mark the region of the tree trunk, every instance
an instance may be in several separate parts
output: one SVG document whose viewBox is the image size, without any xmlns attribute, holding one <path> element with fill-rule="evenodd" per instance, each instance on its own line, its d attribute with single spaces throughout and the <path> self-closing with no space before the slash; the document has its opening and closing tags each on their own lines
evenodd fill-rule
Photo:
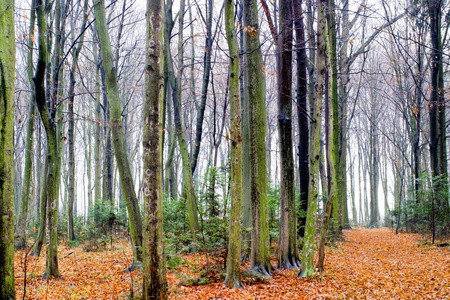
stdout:
<svg viewBox="0 0 450 300">
<path fill-rule="evenodd" d="M 371 111 L 370 132 L 369 141 L 370 147 L 369 151 L 370 153 L 369 157 L 370 163 L 369 169 L 370 175 L 370 221 L 369 226 L 373 227 L 377 227 L 379 219 L 378 200 L 379 165 L 378 160 L 378 135 L 377 130 L 375 126 L 378 113 L 375 106 L 376 96 L 372 95 L 371 99 L 372 103 Z"/>
<path fill-rule="evenodd" d="M 48 165 L 46 177 L 46 184 L 43 188 L 46 199 L 46 215 L 47 235 L 48 241 L 47 246 L 46 269 L 43 278 L 50 278 L 51 276 L 60 277 L 58 266 L 57 249 L 57 223 L 59 196 L 60 154 L 55 121 L 56 112 L 52 109 L 50 113 L 48 109 L 47 97 L 45 89 L 45 75 L 47 64 L 47 48 L 45 30 L 47 29 L 46 18 L 44 10 L 44 3 L 40 0 L 36 0 L 36 10 L 38 25 L 38 35 L 39 55 L 34 79 L 36 103 L 41 116 L 41 119 L 45 129 L 47 138 L 47 153 Z M 60 22 L 61 11 L 60 4 L 58 0 L 56 6 L 57 18 L 56 16 L 57 35 L 60 39 L 61 32 Z M 56 43 L 55 48 L 60 48 L 60 44 Z M 58 76 L 54 73 L 54 78 L 58 81 Z M 52 86 L 58 88 L 58 83 Z M 56 107 L 50 104 L 51 108 Z M 54 71 L 58 72 L 57 67 Z M 55 101 L 56 95 L 52 101 Z"/>
<path fill-rule="evenodd" d="M 33 92 L 30 97 L 26 139 L 25 146 L 25 160 L 24 177 L 20 205 L 20 209 L 17 224 L 15 231 L 15 249 L 19 250 L 24 248 L 27 246 L 26 237 L 26 226 L 28 214 L 28 208 L 31 197 L 31 187 L 33 140 L 35 112 L 35 98 Z M 35 1 L 32 0 L 30 14 L 30 21 L 28 45 L 27 66 L 27 72 L 29 84 L 31 89 L 34 89 L 33 80 L 33 38 L 36 20 L 35 7 Z"/>
<path fill-rule="evenodd" d="M 307 109 L 308 105 L 307 94 L 307 68 L 306 48 L 303 19 L 302 1 L 294 1 L 294 21 L 296 34 L 297 60 L 297 108 L 299 132 L 299 142 L 298 146 L 300 187 L 300 194 L 299 199 L 300 207 L 298 221 L 298 235 L 303 238 L 305 230 L 306 216 L 308 201 L 309 167 L 308 159 L 309 143 L 309 135 L 308 122 L 309 118 Z"/>
<path fill-rule="evenodd" d="M 85 0 L 83 11 L 83 20 L 81 30 L 81 34 L 76 48 L 73 53 L 72 66 L 70 74 L 69 89 L 68 93 L 69 97 L 68 106 L 69 119 L 68 130 L 69 156 L 69 174 L 68 207 L 68 241 L 77 241 L 74 230 L 73 218 L 75 198 L 75 151 L 74 147 L 75 137 L 74 103 L 75 97 L 75 75 L 79 56 L 83 44 L 85 27 L 86 25 L 88 13 L 87 11 L 88 7 L 88 1 Z"/>
<path fill-rule="evenodd" d="M 98 43 L 94 42 L 92 45 L 92 50 L 94 58 L 95 70 L 95 120 L 94 125 L 95 129 L 94 146 L 95 177 L 94 186 L 94 202 L 100 201 L 102 198 L 102 193 L 101 176 L 102 172 L 101 147 L 101 138 L 102 124 L 104 127 L 105 120 L 101 121 L 101 106 L 100 102 L 101 98 L 101 94 L 100 90 L 101 88 L 100 69 L 101 67 L 99 58 L 100 54 L 99 52 Z M 94 41 L 98 41 L 98 34 L 96 28 L 93 31 Z M 95 28 L 97 26 L 94 24 Z"/>
<path fill-rule="evenodd" d="M 0 181 L 0 278 L 0 299 L 11 300 L 15 299 L 14 262 L 14 157 L 13 153 L 14 143 L 14 100 L 15 78 L 15 41 L 14 18 L 14 1 L 6 0 L 0 0 L 0 35 L 2 38 L 0 42 L 0 104 L 2 108 L 0 112 L 0 117 L 2 121 L 0 124 L 0 171 L 2 175 Z"/>
<path fill-rule="evenodd" d="M 164 251 L 163 220 L 163 199 L 162 176 L 162 139 L 161 112 L 163 96 L 162 91 L 163 75 L 162 71 L 163 63 L 163 56 L 162 52 L 164 31 L 163 26 L 163 1 L 154 1 L 148 0 L 146 19 L 147 26 L 146 47 L 145 90 L 145 98 L 142 116 L 143 122 L 143 169 L 144 221 L 143 265 L 143 299 L 167 299 L 167 287 Z"/>
<path fill-rule="evenodd" d="M 337 65 L 336 27 L 335 16 L 336 9 L 334 0 L 329 0 L 329 9 L 327 14 L 328 24 L 328 48 L 331 76 L 331 90 L 329 104 L 330 112 L 330 116 L 329 120 L 330 124 L 329 144 L 327 156 L 327 162 L 329 166 L 330 173 L 328 174 L 330 182 L 328 184 L 330 189 L 328 191 L 329 200 L 332 199 L 333 201 L 332 205 L 333 209 L 332 216 L 336 224 L 342 225 L 340 216 L 341 214 L 337 196 L 339 195 L 338 191 L 341 187 L 337 185 L 337 179 L 340 177 L 339 172 L 339 135 L 340 137 L 338 98 L 337 80 L 338 76 Z"/>
<path fill-rule="evenodd" d="M 172 59 L 170 52 L 169 39 L 172 26 L 171 13 L 171 7 L 166 10 L 170 9 L 170 13 L 166 13 L 166 21 L 164 58 L 167 62 L 169 81 L 173 89 L 172 99 L 173 103 L 175 128 L 182 159 L 184 179 L 185 183 L 184 186 L 186 190 L 185 194 L 187 198 L 189 222 L 191 232 L 194 234 L 199 231 L 200 225 L 199 227 L 197 208 L 196 197 L 194 187 L 193 177 L 186 139 L 180 111 L 180 101 L 178 89 L 178 85 L 181 78 L 175 78 Z M 179 59 L 182 61 L 181 57 L 183 57 L 181 44 L 179 42 Z M 181 74 L 181 69 L 178 75 L 179 77 Z"/>
<path fill-rule="evenodd" d="M 281 166 L 280 169 L 280 231 L 278 261 L 278 267 L 284 269 L 297 269 L 300 263 L 297 250 L 297 219 L 295 206 L 294 165 L 292 142 L 292 65 L 293 15 L 292 11 L 294 3 L 290 0 L 281 0 L 279 9 L 280 11 L 280 32 L 278 42 L 278 72 L 278 118 L 280 157 Z"/>
<path fill-rule="evenodd" d="M 43 244 L 45 237 L 46 222 L 47 208 L 47 200 L 46 189 L 47 183 L 48 165 L 49 163 L 47 154 L 45 157 L 45 161 L 41 171 L 42 181 L 42 185 L 40 188 L 40 193 L 39 214 L 40 216 L 38 226 L 38 235 L 32 250 L 32 254 L 37 257 L 39 257 Z"/>
<path fill-rule="evenodd" d="M 197 165 L 197 162 L 200 150 L 202 135 L 203 132 L 202 129 L 204 114 L 206 106 L 206 102 L 211 69 L 211 60 L 213 39 L 212 32 L 213 4 L 213 0 L 206 0 L 206 31 L 205 48 L 203 66 L 204 64 L 204 69 L 202 85 L 202 90 L 200 107 L 199 107 L 196 125 L 195 147 L 192 156 L 192 173 L 194 173 Z M 178 76 L 179 83 L 181 82 L 181 78 L 182 77 Z"/>
<path fill-rule="evenodd" d="M 444 100 L 442 54 L 441 29 L 442 0 L 428 0 L 428 7 L 430 19 L 431 42 L 432 48 L 430 56 L 431 88 L 429 109 L 430 119 L 430 161 L 433 181 L 434 197 L 438 207 L 448 206 L 448 200 L 442 199 L 437 194 L 443 189 L 443 185 L 447 177 L 446 171 L 447 171 L 446 151 L 445 116 L 445 109 Z"/>
<path fill-rule="evenodd" d="M 252 225 L 252 239 L 251 262 L 251 269 L 264 275 L 270 276 L 272 268 L 270 261 L 269 242 L 268 210 L 267 189 L 267 176 L 265 143 L 266 129 L 266 116 L 264 79 L 262 71 L 263 67 L 259 37 L 260 33 L 258 15 L 257 0 L 244 0 L 243 18 L 245 27 L 247 31 L 244 35 L 244 45 L 246 65 L 245 75 L 247 78 L 248 85 L 246 90 L 249 101 L 250 127 L 250 140 L 249 144 L 250 148 L 251 185 Z"/>
<path fill-rule="evenodd" d="M 303 250 L 302 253 L 300 277 L 311 276 L 314 272 L 313 262 L 314 248 L 314 235 L 317 210 L 317 200 L 319 191 L 318 187 L 319 179 L 320 141 L 323 93 L 324 87 L 324 76 L 326 72 L 326 0 L 320 0 L 318 4 L 318 23 L 316 35 L 317 35 L 317 50 L 316 65 L 317 75 L 315 89 L 314 113 L 312 116 L 313 122 L 311 132 L 309 182 L 308 207 Z"/>
<path fill-rule="evenodd" d="M 227 265 L 226 278 L 223 284 L 229 288 L 242 288 L 240 268 L 241 262 L 241 217 L 242 195 L 242 150 L 241 146 L 242 142 L 241 129 L 239 77 L 239 55 L 235 30 L 234 7 L 234 0 L 225 0 L 224 5 L 225 5 L 224 18 L 227 41 L 229 48 L 230 57 L 229 78 L 230 112 L 230 132 L 231 154 L 231 213 L 230 220 Z"/>
<path fill-rule="evenodd" d="M 106 21 L 104 0 L 95 1 L 95 13 L 99 36 L 106 82 L 108 93 L 110 107 L 111 121 L 111 131 L 113 138 L 114 151 L 117 164 L 119 171 L 121 184 L 127 206 L 131 236 L 133 241 L 133 248 L 134 260 L 133 265 L 128 269 L 133 269 L 137 263 L 142 261 L 142 221 L 137 197 L 134 188 L 134 184 L 123 140 L 123 133 L 122 120 L 117 78 L 117 70 L 113 67 L 110 40 Z"/>
</svg>

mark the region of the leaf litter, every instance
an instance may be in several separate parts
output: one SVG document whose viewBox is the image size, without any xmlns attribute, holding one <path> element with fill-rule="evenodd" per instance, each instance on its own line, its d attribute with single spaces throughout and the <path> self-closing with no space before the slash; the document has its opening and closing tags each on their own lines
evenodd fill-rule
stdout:
<svg viewBox="0 0 450 300">
<path fill-rule="evenodd" d="M 336 247 L 326 249 L 325 272 L 315 274 L 307 278 L 297 278 L 298 271 L 274 270 L 270 280 L 257 281 L 244 277 L 244 290 L 229 290 L 219 280 L 203 285 L 187 285 L 179 277 L 196 278 L 207 263 L 206 255 L 200 254 L 182 255 L 185 262 L 178 269 L 167 269 L 167 277 L 170 299 L 450 299 L 450 248 L 418 243 L 421 235 L 401 233 L 397 235 L 387 228 L 377 229 L 359 228 L 355 230 L 344 230 L 344 240 Z M 128 299 L 132 292 L 134 296 L 142 294 L 142 271 L 123 272 L 132 262 L 132 253 L 128 243 L 118 239 L 111 248 L 97 252 L 84 252 L 81 245 L 72 249 L 60 244 L 58 249 L 59 267 L 62 279 L 41 279 L 45 269 L 45 252 L 38 258 L 29 255 L 27 262 L 27 299 Z M 24 251 L 15 251 L 16 298 L 23 299 Z M 247 262 L 242 267 L 242 271 L 249 266 Z"/>
</svg>

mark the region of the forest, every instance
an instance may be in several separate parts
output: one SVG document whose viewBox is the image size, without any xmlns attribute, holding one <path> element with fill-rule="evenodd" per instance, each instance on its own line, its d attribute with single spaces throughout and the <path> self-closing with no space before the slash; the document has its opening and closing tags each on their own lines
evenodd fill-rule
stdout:
<svg viewBox="0 0 450 300">
<path fill-rule="evenodd" d="M 0 299 L 426 299 L 450 298 L 450 197 L 447 153 L 448 97 L 450 2 L 443 0 L 222 0 L 0 0 Z"/>
</svg>

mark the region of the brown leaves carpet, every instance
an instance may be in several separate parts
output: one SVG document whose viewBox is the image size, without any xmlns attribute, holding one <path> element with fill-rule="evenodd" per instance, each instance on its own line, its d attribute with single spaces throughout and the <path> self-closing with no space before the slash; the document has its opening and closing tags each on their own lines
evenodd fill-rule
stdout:
<svg viewBox="0 0 450 300">
<path fill-rule="evenodd" d="M 220 282 L 197 286 L 186 286 L 181 283 L 180 277 L 186 276 L 195 277 L 205 262 L 204 254 L 188 255 L 184 257 L 191 264 L 185 264 L 177 270 L 169 270 L 167 275 L 171 299 L 450 299 L 450 248 L 436 246 L 419 242 L 421 235 L 403 234 L 396 235 L 388 229 L 359 229 L 344 231 L 344 240 L 336 247 L 326 249 L 325 272 L 315 274 L 308 278 L 297 278 L 297 271 L 274 271 L 272 277 L 269 281 L 257 283 L 246 280 L 245 288 L 241 290 L 229 290 Z M 59 246 L 59 265 L 62 279 L 41 280 L 45 267 L 45 256 L 41 255 L 39 259 L 31 257 L 27 260 L 27 299 L 129 299 L 133 290 L 133 297 L 138 300 L 141 291 L 142 277 L 140 271 L 126 273 L 120 272 L 131 264 L 132 257 L 128 244 L 116 241 L 113 246 L 102 252 L 83 252 L 82 247 L 70 248 Z M 24 251 L 17 251 L 15 257 L 15 267 L 17 299 L 23 299 Z"/>
</svg>

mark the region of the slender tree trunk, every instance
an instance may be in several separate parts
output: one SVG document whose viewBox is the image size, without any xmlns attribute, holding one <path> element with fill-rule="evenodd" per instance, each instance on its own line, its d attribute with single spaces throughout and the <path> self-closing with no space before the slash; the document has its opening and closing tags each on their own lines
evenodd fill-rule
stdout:
<svg viewBox="0 0 450 300">
<path fill-rule="evenodd" d="M 324 84 L 324 76 L 326 72 L 326 0 L 320 0 L 318 4 L 318 25 L 316 33 L 317 37 L 316 75 L 317 74 L 315 89 L 314 113 L 312 116 L 313 122 L 311 130 L 310 159 L 309 180 L 308 208 L 303 249 L 302 253 L 300 277 L 304 277 L 309 276 L 314 273 L 313 261 L 314 249 L 314 234 L 317 211 L 317 207 L 319 175 L 320 145 L 322 108 Z"/>
<path fill-rule="evenodd" d="M 296 35 L 297 59 L 297 108 L 299 132 L 299 142 L 298 146 L 300 187 L 300 206 L 298 222 L 298 235 L 303 238 L 305 229 L 307 207 L 308 203 L 309 165 L 308 161 L 309 141 L 309 133 L 308 124 L 309 118 L 308 114 L 307 83 L 307 69 L 306 46 L 303 20 L 302 1 L 294 1 L 294 22 Z"/>
<path fill-rule="evenodd" d="M 156 1 L 148 0 L 146 19 L 147 26 L 146 49 L 145 88 L 145 98 L 143 110 L 143 169 L 144 221 L 144 236 L 143 251 L 144 257 L 143 278 L 143 299 L 167 299 L 167 291 L 166 270 L 164 252 L 163 217 L 162 159 L 162 133 L 161 112 L 163 96 L 161 91 L 163 80 L 163 56 L 162 52 L 164 29 L 163 9 L 164 5 L 162 0 Z"/>
<path fill-rule="evenodd" d="M 250 259 L 251 245 L 251 231 L 252 223 L 251 194 L 250 183 L 251 179 L 250 164 L 250 121 L 249 108 L 248 93 L 246 93 L 246 88 L 248 85 L 248 79 L 244 74 L 245 67 L 244 46 L 244 30 L 239 31 L 240 64 L 239 83 L 241 107 L 241 134 L 243 139 L 242 144 L 242 229 L 242 240 L 243 244 L 242 249 L 242 260 L 246 261 Z M 237 14 L 239 24 L 243 24 L 243 4 L 241 0 L 237 4 L 238 9 Z"/>
<path fill-rule="evenodd" d="M 213 7 L 213 0 L 206 0 L 206 30 L 204 60 L 203 64 L 204 66 L 204 70 L 202 84 L 201 102 L 199 107 L 196 125 L 196 133 L 191 165 L 192 169 L 192 173 L 194 173 L 197 165 L 198 156 L 199 156 L 202 137 L 203 132 L 202 127 L 204 118 L 204 114 L 206 106 L 206 102 L 208 91 L 208 87 L 210 79 L 211 65 L 212 46 L 213 42 L 212 29 Z M 181 82 L 181 76 L 178 77 L 179 82 Z"/>
<path fill-rule="evenodd" d="M 294 165 L 292 141 L 292 51 L 293 29 L 293 2 L 290 0 L 280 0 L 280 29 L 278 50 L 281 51 L 278 55 L 278 122 L 280 142 L 280 160 L 281 164 L 280 173 L 280 232 L 278 262 L 278 267 L 284 269 L 297 269 L 300 263 L 297 248 L 297 220 L 295 205 Z"/>
<path fill-rule="evenodd" d="M 330 182 L 328 184 L 329 186 L 328 197 L 334 201 L 332 204 L 333 210 L 332 215 L 339 227 L 342 223 L 340 216 L 341 214 L 337 196 L 339 195 L 338 191 L 341 187 L 337 185 L 337 180 L 339 177 L 339 151 L 340 137 L 338 97 L 338 92 L 337 79 L 338 75 L 337 66 L 336 34 L 335 9 L 335 4 L 334 0 L 329 0 L 329 4 L 327 16 L 328 24 L 328 48 L 330 67 L 331 89 L 329 105 L 330 111 L 330 125 L 329 144 L 327 156 L 327 162 L 329 167 L 330 173 L 328 174 Z"/>
<path fill-rule="evenodd" d="M 0 210 L 1 214 L 0 223 L 0 299 L 11 300 L 15 299 L 14 262 L 14 157 L 13 153 L 14 143 L 14 100 L 15 78 L 15 41 L 14 18 L 14 1 L 8 0 L 0 0 L 0 35 L 2 38 L 0 42 L 0 104 L 2 108 L 0 112 L 0 116 L 1 120 L 0 125 L 0 171 L 2 175 L 0 181 Z"/>
<path fill-rule="evenodd" d="M 19 214 L 17 224 L 15 231 L 15 249 L 22 249 L 27 246 L 26 239 L 26 227 L 29 203 L 31 198 L 31 177 L 33 171 L 32 164 L 33 141 L 35 113 L 35 98 L 33 92 L 30 97 L 26 139 L 25 146 L 25 158 L 24 179 L 22 189 Z M 31 89 L 34 89 L 33 80 L 33 44 L 34 38 L 33 38 L 36 20 L 35 7 L 35 1 L 32 0 L 30 14 L 30 21 L 28 45 L 27 66 L 27 71 L 28 79 Z"/>
<path fill-rule="evenodd" d="M 137 197 L 134 188 L 134 184 L 123 140 L 123 132 L 120 102 L 118 90 L 117 74 L 117 70 L 112 64 L 112 57 L 110 41 L 106 20 L 104 0 L 95 1 L 95 13 L 99 36 L 106 82 L 109 100 L 111 117 L 111 131 L 113 138 L 114 149 L 117 166 L 119 170 L 121 184 L 127 206 L 129 218 L 129 226 L 133 242 L 134 264 L 128 269 L 133 269 L 137 263 L 142 261 L 142 221 Z"/>
<path fill-rule="evenodd" d="M 95 71 L 95 121 L 94 125 L 95 129 L 94 146 L 95 177 L 94 186 L 94 201 L 96 202 L 102 200 L 102 189 L 101 180 L 102 168 L 101 151 L 100 153 L 101 145 L 101 137 L 102 125 L 104 126 L 105 120 L 101 121 L 101 107 L 100 103 L 101 97 L 101 88 L 100 69 L 99 52 L 98 43 L 92 43 L 92 49 L 94 57 Z M 98 41 L 98 34 L 96 28 L 93 31 L 94 41 Z M 96 24 L 93 25 L 96 27 Z"/>
<path fill-rule="evenodd" d="M 69 90 L 68 92 L 69 96 L 68 107 L 69 116 L 68 132 L 69 154 L 69 175 L 68 206 L 68 241 L 77 241 L 74 230 L 74 215 L 75 191 L 75 151 L 74 147 L 75 137 L 74 103 L 75 97 L 75 75 L 79 56 L 83 44 L 84 36 L 84 32 L 87 20 L 88 12 L 88 1 L 85 0 L 83 11 L 83 20 L 81 30 L 81 35 L 78 42 L 79 42 L 73 53 L 72 66 L 70 76 Z"/>
<path fill-rule="evenodd" d="M 172 99 L 173 103 L 175 129 L 182 158 L 183 170 L 186 192 L 188 207 L 188 213 L 190 229 L 193 234 L 199 231 L 200 226 L 199 226 L 195 191 L 193 177 L 186 138 L 180 111 L 180 100 L 178 90 L 178 85 L 181 78 L 175 78 L 172 57 L 170 52 L 169 41 L 170 34 L 173 23 L 171 19 L 171 8 L 166 8 L 166 21 L 164 57 L 167 63 L 169 82 L 173 89 Z M 182 52 L 178 54 L 180 59 L 183 55 Z M 179 53 L 182 47 L 179 42 Z M 178 75 L 180 77 L 181 70 Z"/>
<path fill-rule="evenodd" d="M 42 185 L 40 189 L 41 196 L 40 194 L 39 212 L 38 235 L 32 250 L 32 254 L 37 257 L 39 257 L 43 244 L 45 237 L 45 232 L 47 222 L 46 217 L 47 213 L 47 198 L 46 189 L 47 183 L 48 165 L 49 163 L 47 154 L 45 157 L 45 161 L 41 171 L 42 181 Z"/>
<path fill-rule="evenodd" d="M 240 268 L 241 262 L 241 218 L 242 196 L 242 151 L 241 146 L 242 142 L 241 129 L 239 77 L 239 55 L 235 30 L 234 7 L 234 0 L 225 0 L 224 5 L 225 5 L 224 18 L 227 40 L 230 55 L 229 80 L 230 110 L 230 132 L 231 154 L 231 213 L 230 220 L 227 265 L 226 278 L 223 284 L 229 288 L 242 288 Z"/>
<path fill-rule="evenodd" d="M 46 18 L 44 10 L 44 3 L 40 0 L 36 0 L 36 10 L 38 25 L 38 35 L 39 55 L 34 79 L 35 87 L 36 102 L 47 136 L 47 153 L 48 165 L 46 177 L 46 184 L 43 188 L 46 198 L 46 219 L 48 240 L 47 248 L 46 271 L 43 278 L 48 278 L 52 276 L 60 277 L 58 268 L 57 249 L 57 234 L 56 230 L 58 207 L 59 178 L 57 176 L 59 174 L 59 155 L 56 128 L 52 114 L 48 111 L 45 87 L 45 75 L 47 63 L 47 48 L 45 30 L 47 29 Z M 59 9 L 59 3 L 57 3 L 57 12 Z M 60 20 L 57 18 L 57 24 Z"/>
<path fill-rule="evenodd" d="M 376 109 L 376 96 L 372 96 L 372 100 L 370 128 L 369 145 L 370 149 L 369 150 L 370 154 L 369 156 L 370 164 L 369 168 L 370 176 L 370 221 L 369 226 L 376 227 L 378 226 L 379 217 L 378 202 L 378 190 L 379 174 L 378 151 L 378 134 L 375 125 L 378 112 Z"/>
</svg>

